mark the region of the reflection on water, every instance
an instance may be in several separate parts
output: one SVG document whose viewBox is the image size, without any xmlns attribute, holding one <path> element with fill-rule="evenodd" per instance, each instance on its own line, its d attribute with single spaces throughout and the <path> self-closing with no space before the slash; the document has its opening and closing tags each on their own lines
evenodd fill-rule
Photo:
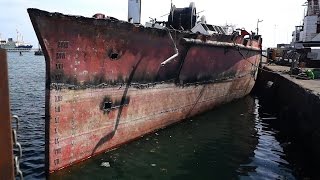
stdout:
<svg viewBox="0 0 320 180">
<path fill-rule="evenodd" d="M 279 142 L 279 131 L 273 128 L 269 122 L 278 120 L 272 111 L 266 111 L 265 105 L 260 103 L 260 98 L 248 96 L 247 97 L 204 114 L 143 137 L 116 150 L 99 155 L 87 161 L 63 170 L 52 175 L 51 179 L 184 179 L 288 179 L 295 179 L 295 169 L 302 168 L 293 166 L 283 147 L 287 142 L 283 140 Z M 13 113 L 19 115 L 22 120 L 18 138 L 22 144 L 23 152 L 21 167 L 26 179 L 37 179 L 44 178 L 44 127 L 45 65 L 43 57 L 36 57 L 31 53 L 27 53 L 22 56 L 15 54 L 9 54 L 9 69 L 11 104 Z"/>
<path fill-rule="evenodd" d="M 263 120 L 268 119 L 277 120 L 277 118 L 270 115 L 266 113 L 260 111 L 259 99 L 255 99 L 255 106 L 254 110 L 255 120 L 256 138 L 258 139 L 258 143 L 255 148 L 254 155 L 250 158 L 250 162 L 246 164 L 241 164 L 238 172 L 242 172 L 241 179 L 249 176 L 250 178 L 255 179 L 263 178 L 266 179 L 295 179 L 290 168 L 290 164 L 285 160 L 286 156 L 284 151 L 277 139 L 276 140 L 275 135 L 279 132 L 271 127 L 270 128 L 270 124 L 264 122 Z"/>
</svg>

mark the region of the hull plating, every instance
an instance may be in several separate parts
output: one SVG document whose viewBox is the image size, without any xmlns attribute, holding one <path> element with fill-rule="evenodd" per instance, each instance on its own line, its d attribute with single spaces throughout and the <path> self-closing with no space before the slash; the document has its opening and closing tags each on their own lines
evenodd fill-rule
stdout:
<svg viewBox="0 0 320 180">
<path fill-rule="evenodd" d="M 203 85 L 183 87 L 178 87 L 174 84 L 160 84 L 145 89 L 129 88 L 126 97 L 130 97 L 129 104 L 105 112 L 100 105 L 106 97 L 113 97 L 109 100 L 113 102 L 119 101 L 125 94 L 127 90 L 120 87 L 78 90 L 70 90 L 52 91 L 51 96 L 51 100 L 60 95 L 63 99 L 58 103 L 54 102 L 50 104 L 50 111 L 53 112 L 50 124 L 50 164 L 53 169 L 64 167 L 74 162 L 82 160 L 96 154 L 112 148 L 160 128 L 208 110 L 220 104 L 228 102 L 234 99 L 242 97 L 251 91 L 253 84 L 253 78 L 249 75 L 238 79 L 227 82 Z M 57 111 L 57 104 L 59 108 Z"/>
<path fill-rule="evenodd" d="M 46 145 L 47 169 L 51 172 L 105 151 L 139 137 L 145 134 L 213 108 L 218 105 L 243 97 L 250 92 L 255 82 L 257 67 L 261 57 L 260 51 L 261 39 L 250 39 L 244 43 L 243 37 L 220 35 L 209 37 L 172 30 L 160 30 L 142 27 L 120 21 L 107 19 L 105 20 L 62 15 L 57 13 L 50 13 L 30 8 L 28 11 L 37 35 L 45 54 L 47 75 L 46 86 Z M 164 66 L 160 64 L 175 53 L 173 42 L 177 45 L 179 56 L 173 61 Z M 169 32 L 174 40 L 170 39 Z"/>
</svg>

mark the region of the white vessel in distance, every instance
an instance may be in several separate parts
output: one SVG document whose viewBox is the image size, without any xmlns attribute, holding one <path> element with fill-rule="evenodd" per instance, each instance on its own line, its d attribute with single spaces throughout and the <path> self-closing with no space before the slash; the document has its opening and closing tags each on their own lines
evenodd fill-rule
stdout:
<svg viewBox="0 0 320 180">
<path fill-rule="evenodd" d="M 0 48 L 6 49 L 8 53 L 9 52 L 27 52 L 31 51 L 31 50 L 33 46 L 29 44 L 24 43 L 23 41 L 23 37 L 17 30 L 17 41 L 14 41 L 13 38 L 8 38 L 8 40 L 2 40 L 0 36 Z"/>
</svg>

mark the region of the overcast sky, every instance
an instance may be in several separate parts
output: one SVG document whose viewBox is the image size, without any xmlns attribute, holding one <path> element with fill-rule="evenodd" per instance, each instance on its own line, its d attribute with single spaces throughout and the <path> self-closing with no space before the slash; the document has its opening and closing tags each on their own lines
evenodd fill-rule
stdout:
<svg viewBox="0 0 320 180">
<path fill-rule="evenodd" d="M 302 5 L 307 0 L 225 0 L 221 1 L 215 0 L 194 0 L 198 12 L 204 10 L 201 15 L 205 15 L 208 23 L 218 25 L 232 24 L 239 28 L 244 28 L 249 31 L 256 31 L 257 20 L 262 18 L 263 22 L 259 24 L 259 33 L 264 37 L 264 47 L 268 47 L 273 46 L 278 43 L 289 43 L 291 40 L 291 35 L 296 25 L 300 25 L 304 15 L 304 8 Z M 31 43 L 36 47 L 38 43 L 26 10 L 28 8 L 37 8 L 53 12 L 59 12 L 67 14 L 81 15 L 90 17 L 94 14 L 98 12 L 124 20 L 127 20 L 127 0 L 46 0 L 0 0 L 0 31 L 2 39 L 10 37 L 16 38 L 16 29 L 24 36 L 24 41 Z M 143 24 L 151 17 L 164 20 L 168 17 L 158 18 L 170 11 L 170 0 L 142 0 L 142 20 Z M 182 0 L 172 0 L 177 7 L 182 7 L 189 6 L 190 1 Z"/>
</svg>

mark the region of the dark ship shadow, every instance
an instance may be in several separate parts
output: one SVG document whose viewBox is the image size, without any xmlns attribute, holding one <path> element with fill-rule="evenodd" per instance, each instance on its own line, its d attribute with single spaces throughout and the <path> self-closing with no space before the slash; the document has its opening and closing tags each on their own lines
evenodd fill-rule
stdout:
<svg viewBox="0 0 320 180">
<path fill-rule="evenodd" d="M 92 155 L 94 155 L 94 154 L 99 147 L 103 145 L 107 142 L 111 140 L 114 136 L 116 131 L 117 131 L 122 113 L 124 106 L 124 105 L 126 102 L 126 98 L 128 91 L 129 88 L 131 84 L 135 73 L 143 58 L 141 57 L 139 61 L 137 63 L 133 68 L 131 73 L 130 74 L 129 78 L 126 84 L 125 90 L 122 96 L 120 106 L 116 120 L 116 123 L 113 131 L 108 134 L 99 140 L 99 141 L 95 147 L 92 152 Z"/>
<path fill-rule="evenodd" d="M 191 117 L 188 116 L 190 116 L 196 106 L 199 102 L 201 98 L 202 97 L 206 87 L 206 85 L 204 85 L 201 90 L 197 98 L 195 103 L 194 103 L 192 107 L 189 111 L 185 117 L 186 119 Z"/>
</svg>

